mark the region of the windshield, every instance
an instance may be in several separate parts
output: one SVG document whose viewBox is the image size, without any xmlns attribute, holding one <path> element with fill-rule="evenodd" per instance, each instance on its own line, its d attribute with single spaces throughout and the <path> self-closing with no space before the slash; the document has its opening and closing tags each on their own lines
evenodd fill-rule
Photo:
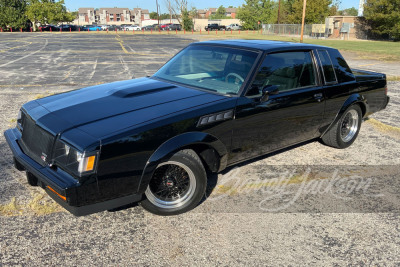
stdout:
<svg viewBox="0 0 400 267">
<path fill-rule="evenodd" d="M 258 53 L 239 49 L 222 47 L 218 47 L 201 45 L 202 46 L 190 46 L 178 54 L 159 70 L 154 76 L 166 80 L 213 91 L 223 94 L 237 94 L 255 62 Z"/>
</svg>

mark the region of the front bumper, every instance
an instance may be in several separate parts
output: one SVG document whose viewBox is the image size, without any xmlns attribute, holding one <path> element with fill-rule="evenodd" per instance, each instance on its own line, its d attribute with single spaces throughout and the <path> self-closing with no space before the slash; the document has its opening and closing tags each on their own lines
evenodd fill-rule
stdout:
<svg viewBox="0 0 400 267">
<path fill-rule="evenodd" d="M 141 195 L 130 195 L 97 203 L 86 203 L 82 206 L 77 200 L 81 198 L 79 194 L 83 194 L 80 183 L 65 172 L 59 169 L 57 170 L 53 169 L 48 166 L 43 166 L 38 163 L 25 154 L 21 149 L 18 143 L 21 137 L 21 133 L 16 128 L 5 131 L 4 133 L 6 140 L 14 156 L 15 167 L 20 170 L 24 169 L 36 177 L 40 186 L 58 203 L 68 211 L 76 216 L 81 216 L 112 209 L 135 202 L 140 201 L 142 197 Z"/>
</svg>

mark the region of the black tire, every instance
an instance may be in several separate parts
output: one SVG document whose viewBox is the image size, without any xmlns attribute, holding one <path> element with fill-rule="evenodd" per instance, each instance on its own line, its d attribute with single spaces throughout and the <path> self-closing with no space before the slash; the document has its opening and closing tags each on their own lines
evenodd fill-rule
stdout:
<svg viewBox="0 0 400 267">
<path fill-rule="evenodd" d="M 356 139 L 360 130 L 362 119 L 362 113 L 361 108 L 357 105 L 353 105 L 348 108 L 343 114 L 341 118 L 322 136 L 322 142 L 326 145 L 333 147 L 342 149 L 350 146 Z"/>
<path fill-rule="evenodd" d="M 204 196 L 207 183 L 207 177 L 206 172 L 199 156 L 192 149 L 185 149 L 176 153 L 167 160 L 158 165 L 148 186 L 145 193 L 146 198 L 141 202 L 141 206 L 149 212 L 159 215 L 175 215 L 183 213 L 195 208 Z"/>
<path fill-rule="evenodd" d="M 38 181 L 37 177 L 35 177 L 32 173 L 28 172 L 26 174 L 28 184 L 31 186 L 38 186 Z"/>
</svg>

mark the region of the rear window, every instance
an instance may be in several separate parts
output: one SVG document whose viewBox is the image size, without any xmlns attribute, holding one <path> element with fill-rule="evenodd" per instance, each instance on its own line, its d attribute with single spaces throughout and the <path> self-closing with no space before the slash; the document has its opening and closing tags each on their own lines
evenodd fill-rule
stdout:
<svg viewBox="0 0 400 267">
<path fill-rule="evenodd" d="M 318 50 L 318 54 L 323 70 L 323 74 L 325 82 L 326 83 L 336 83 L 337 81 L 333 65 L 328 53 L 326 50 Z"/>
<path fill-rule="evenodd" d="M 355 77 L 350 68 L 338 50 L 334 49 L 333 49 L 329 51 L 330 56 L 335 67 L 335 71 L 337 76 L 338 81 L 341 83 L 355 81 Z"/>
</svg>

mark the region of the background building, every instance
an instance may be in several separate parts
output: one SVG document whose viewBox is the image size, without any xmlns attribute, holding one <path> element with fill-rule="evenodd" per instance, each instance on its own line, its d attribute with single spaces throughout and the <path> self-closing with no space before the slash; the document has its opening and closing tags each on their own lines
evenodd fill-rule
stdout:
<svg viewBox="0 0 400 267">
<path fill-rule="evenodd" d="M 200 9 L 198 10 L 198 14 L 199 18 L 206 18 L 208 19 L 211 15 L 215 15 L 218 9 L 216 8 L 208 8 L 206 9 Z M 237 8 L 225 8 L 225 15 L 226 17 L 230 17 L 233 19 L 235 19 L 236 18 Z"/>
<path fill-rule="evenodd" d="M 351 39 L 355 39 L 357 38 L 356 27 L 355 27 L 357 23 L 357 17 L 355 16 L 331 16 L 325 19 L 325 37 L 328 38 L 334 38 L 347 39 L 345 40 Z"/>
<path fill-rule="evenodd" d="M 90 8 L 79 8 L 78 13 L 78 18 L 74 22 L 74 24 L 82 25 L 93 24 L 101 24 L 113 25 L 130 24 L 134 24 L 142 26 L 142 21 L 150 19 L 148 10 L 139 8 L 134 8 L 132 11 L 128 8 L 102 8 L 98 9 Z"/>
<path fill-rule="evenodd" d="M 79 8 L 78 11 L 78 23 L 75 23 L 81 25 L 87 24 L 91 24 L 95 22 L 94 8 Z"/>
</svg>

